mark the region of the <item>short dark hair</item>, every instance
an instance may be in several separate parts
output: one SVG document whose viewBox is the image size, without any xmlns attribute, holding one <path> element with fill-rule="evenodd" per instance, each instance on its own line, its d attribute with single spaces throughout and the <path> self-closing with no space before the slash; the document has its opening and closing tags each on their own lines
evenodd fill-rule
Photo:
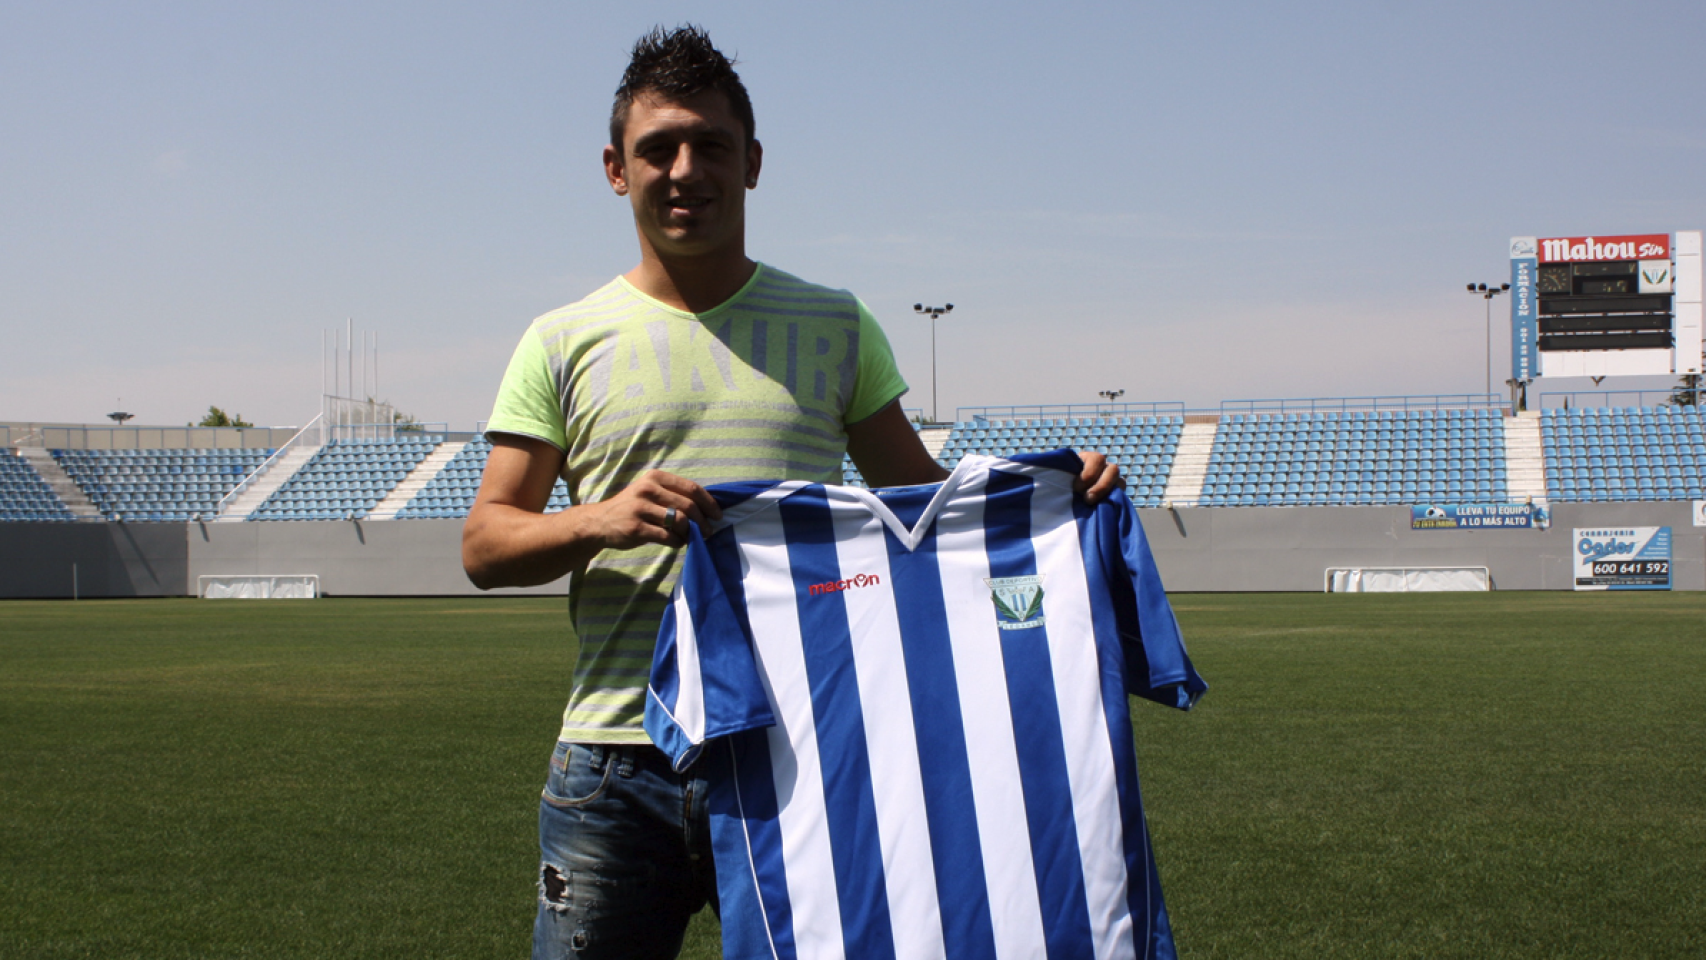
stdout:
<svg viewBox="0 0 1706 960">
<path fill-rule="evenodd" d="M 679 102 L 709 89 L 724 93 L 733 112 L 744 128 L 746 143 L 751 144 L 755 138 L 755 120 L 749 96 L 731 60 L 713 46 L 707 33 L 697 25 L 687 24 L 670 31 L 658 26 L 636 42 L 627 68 L 615 95 L 609 126 L 611 145 L 622 151 L 626 123 L 632 101 L 643 93 L 651 93 Z"/>
</svg>

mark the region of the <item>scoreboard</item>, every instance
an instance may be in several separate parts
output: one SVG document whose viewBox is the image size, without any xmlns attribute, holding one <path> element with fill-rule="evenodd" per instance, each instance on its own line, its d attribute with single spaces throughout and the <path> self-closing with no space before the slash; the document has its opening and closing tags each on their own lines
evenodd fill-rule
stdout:
<svg viewBox="0 0 1706 960">
<path fill-rule="evenodd" d="M 1675 236 L 1656 234 L 1597 237 L 1518 237 L 1511 240 L 1512 378 L 1526 381 L 1545 376 L 1671 375 L 1702 372 L 1702 240 L 1700 231 L 1680 231 Z"/>
</svg>

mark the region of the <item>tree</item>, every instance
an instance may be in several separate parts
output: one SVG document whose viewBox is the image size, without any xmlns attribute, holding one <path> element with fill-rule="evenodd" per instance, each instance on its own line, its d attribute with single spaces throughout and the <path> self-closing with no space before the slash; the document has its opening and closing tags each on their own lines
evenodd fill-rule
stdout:
<svg viewBox="0 0 1706 960">
<path fill-rule="evenodd" d="M 1687 374 L 1682 376 L 1680 383 L 1672 389 L 1670 397 L 1664 402 L 1669 405 L 1684 407 L 1693 407 L 1701 405 L 1702 376 L 1697 374 Z"/>
<path fill-rule="evenodd" d="M 401 432 L 421 432 L 423 428 L 416 417 L 410 414 L 399 411 L 388 401 L 378 401 L 369 395 L 366 399 L 370 409 L 376 411 L 376 423 L 378 416 L 383 416 L 383 410 L 390 410 L 390 420 L 395 430 Z"/>
<path fill-rule="evenodd" d="M 219 407 L 210 405 L 208 412 L 199 423 L 199 427 L 254 427 L 253 423 L 245 421 L 240 414 L 228 414 Z"/>
</svg>

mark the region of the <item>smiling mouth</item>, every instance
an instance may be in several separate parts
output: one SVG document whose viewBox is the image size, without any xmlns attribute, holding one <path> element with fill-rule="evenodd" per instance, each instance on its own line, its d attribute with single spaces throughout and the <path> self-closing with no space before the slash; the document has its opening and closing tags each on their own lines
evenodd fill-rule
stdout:
<svg viewBox="0 0 1706 960">
<path fill-rule="evenodd" d="M 676 197 L 669 200 L 667 204 L 670 210 L 692 213 L 704 208 L 711 203 L 711 199 L 706 197 Z"/>
</svg>

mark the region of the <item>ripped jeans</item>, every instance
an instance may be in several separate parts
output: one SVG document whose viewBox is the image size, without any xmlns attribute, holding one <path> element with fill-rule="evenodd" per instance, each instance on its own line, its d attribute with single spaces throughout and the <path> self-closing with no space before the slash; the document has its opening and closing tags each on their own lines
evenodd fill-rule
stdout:
<svg viewBox="0 0 1706 960">
<path fill-rule="evenodd" d="M 591 960 L 621 958 L 676 958 L 691 917 L 708 902 L 716 907 L 716 886 L 705 807 L 706 783 L 695 771 L 675 774 L 664 754 L 653 747 L 557 743 L 539 809 L 541 856 L 538 905 L 533 942 L 533 960 Z"/>
</svg>

